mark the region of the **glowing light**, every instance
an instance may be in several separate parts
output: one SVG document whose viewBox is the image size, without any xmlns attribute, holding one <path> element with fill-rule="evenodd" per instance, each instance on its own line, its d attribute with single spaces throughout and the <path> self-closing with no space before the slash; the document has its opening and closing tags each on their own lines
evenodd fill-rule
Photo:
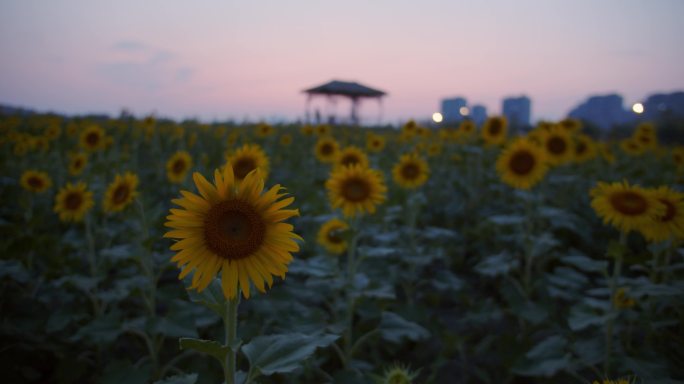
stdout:
<svg viewBox="0 0 684 384">
<path fill-rule="evenodd" d="M 437 112 L 436 112 L 432 114 L 432 119 L 435 123 L 439 123 L 443 121 L 443 117 L 441 113 Z"/>
<path fill-rule="evenodd" d="M 639 103 L 634 103 L 632 107 L 633 112 L 640 114 L 644 112 L 644 108 L 643 104 Z"/>
<path fill-rule="evenodd" d="M 469 113 L 469 108 L 464 106 L 460 108 L 459 111 L 462 116 L 467 116 Z"/>
</svg>

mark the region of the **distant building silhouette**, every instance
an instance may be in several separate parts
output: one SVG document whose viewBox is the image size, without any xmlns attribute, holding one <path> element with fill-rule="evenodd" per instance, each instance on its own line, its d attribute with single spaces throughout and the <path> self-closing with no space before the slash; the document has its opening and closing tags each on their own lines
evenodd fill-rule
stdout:
<svg viewBox="0 0 684 384">
<path fill-rule="evenodd" d="M 626 123 L 635 118 L 634 114 L 626 110 L 623 105 L 623 100 L 622 96 L 615 94 L 608 94 L 610 95 L 592 96 L 583 103 L 571 110 L 568 115 L 569 117 L 587 121 L 592 123 L 603 129 L 608 129 L 615 125 Z"/>
<path fill-rule="evenodd" d="M 487 114 L 486 107 L 481 105 L 473 105 L 470 111 L 470 116 L 473 121 L 477 126 L 481 126 L 487 118 Z"/>
<path fill-rule="evenodd" d="M 465 98 L 458 97 L 454 98 L 448 99 L 443 99 L 441 103 L 441 113 L 443 117 L 443 121 L 446 123 L 452 123 L 461 121 L 465 117 L 460 113 L 460 109 L 467 106 L 467 102 Z"/>
<path fill-rule="evenodd" d="M 675 92 L 670 94 L 655 94 L 651 95 L 643 102 L 644 110 L 642 117 L 647 120 L 656 120 L 662 118 L 684 118 L 684 92 Z"/>
<path fill-rule="evenodd" d="M 513 127 L 525 127 L 530 125 L 531 106 L 531 102 L 529 98 L 525 96 L 521 96 L 519 97 L 511 97 L 503 99 L 502 113 L 507 119 L 509 124 Z"/>
</svg>

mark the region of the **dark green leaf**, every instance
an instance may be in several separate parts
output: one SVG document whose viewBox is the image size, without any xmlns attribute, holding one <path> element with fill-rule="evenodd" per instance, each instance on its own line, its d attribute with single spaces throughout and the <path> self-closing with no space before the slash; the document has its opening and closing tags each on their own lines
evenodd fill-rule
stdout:
<svg viewBox="0 0 684 384">
<path fill-rule="evenodd" d="M 242 347 L 242 351 L 247 357 L 250 363 L 250 369 L 258 369 L 261 374 L 266 375 L 291 372 L 300 367 L 302 362 L 313 354 L 316 348 L 322 347 L 326 347 L 335 341 L 340 336 L 328 334 L 316 336 L 312 336 L 294 333 L 296 334 L 288 334 L 264 336 L 260 336 L 255 338 L 249 343 Z"/>
</svg>

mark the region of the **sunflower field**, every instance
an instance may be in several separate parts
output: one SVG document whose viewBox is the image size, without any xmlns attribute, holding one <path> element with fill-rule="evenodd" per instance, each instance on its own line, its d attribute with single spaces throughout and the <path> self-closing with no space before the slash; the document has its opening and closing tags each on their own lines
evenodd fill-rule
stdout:
<svg viewBox="0 0 684 384">
<path fill-rule="evenodd" d="M 151 118 L 64 117 L 38 114 L 0 116 L 0 189 L 3 202 L 0 213 L 0 363 L 4 383 L 597 383 L 676 383 L 684 381 L 684 201 L 681 182 L 684 171 L 684 147 L 658 141 L 658 125 L 641 122 L 620 140 L 609 141 L 590 136 L 576 120 L 540 124 L 524 134 L 512 134 L 504 117 L 491 117 L 480 128 L 468 120 L 455 127 L 425 128 L 411 120 L 398 129 L 348 127 L 182 122 Z"/>
</svg>

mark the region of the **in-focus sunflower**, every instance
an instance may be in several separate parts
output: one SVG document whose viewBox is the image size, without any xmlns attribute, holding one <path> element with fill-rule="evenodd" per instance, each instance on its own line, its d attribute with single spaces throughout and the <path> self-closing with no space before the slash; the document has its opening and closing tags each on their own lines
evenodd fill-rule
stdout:
<svg viewBox="0 0 684 384">
<path fill-rule="evenodd" d="M 52 181 L 48 174 L 45 172 L 34 170 L 27 170 L 22 173 L 20 180 L 20 184 L 25 190 L 36 193 L 41 193 L 45 191 L 51 187 Z"/>
<path fill-rule="evenodd" d="M 261 177 L 266 180 L 269 172 L 269 159 L 259 145 L 255 145 L 245 144 L 228 157 L 227 164 L 232 167 L 235 178 L 238 182 L 243 180 L 249 173 L 255 169 L 259 169 Z"/>
<path fill-rule="evenodd" d="M 294 201 L 293 197 L 281 199 L 285 194 L 281 192 L 282 188 L 279 184 L 264 193 L 264 182 L 258 169 L 253 170 L 239 183 L 235 178 L 232 167 L 227 165 L 222 172 L 215 171 L 213 185 L 198 173 L 194 173 L 193 178 L 200 195 L 181 190 L 182 197 L 172 202 L 184 209 L 171 209 L 165 225 L 171 229 L 163 237 L 178 239 L 170 248 L 178 252 L 171 260 L 181 267 L 180 280 L 194 270 L 191 288 L 203 291 L 220 272 L 224 296 L 229 299 L 237 298 L 239 288 L 246 299 L 250 297 L 250 282 L 261 292 L 265 292 L 265 284 L 270 288 L 273 283 L 273 276 L 285 277 L 287 266 L 292 260 L 292 253 L 300 249 L 294 239 L 302 239 L 292 231 L 293 226 L 283 221 L 299 214 L 297 209 L 284 209 Z"/>
<path fill-rule="evenodd" d="M 669 239 L 680 239 L 684 238 L 684 194 L 673 190 L 666 186 L 662 186 L 652 191 L 653 195 L 658 201 L 664 205 L 665 209 L 664 213 L 656 218 L 652 224 L 642 228 L 641 231 L 645 238 L 650 241 L 655 242 L 663 241 Z"/>
<path fill-rule="evenodd" d="M 499 156 L 496 164 L 496 168 L 502 180 L 506 183 L 515 188 L 524 189 L 529 189 L 543 179 L 548 169 L 548 165 L 545 156 L 545 151 L 530 141 L 524 138 L 520 138 L 511 142 Z"/>
<path fill-rule="evenodd" d="M 349 166 L 358 164 L 364 167 L 368 167 L 369 161 L 367 155 L 359 148 L 355 146 L 348 146 L 338 151 L 335 161 L 335 166 Z"/>
<path fill-rule="evenodd" d="M 103 208 L 105 212 L 119 212 L 129 205 L 137 195 L 137 188 L 139 181 L 137 175 L 130 172 L 127 172 L 122 175 L 116 175 L 115 179 L 107 188 L 103 202 Z"/>
<path fill-rule="evenodd" d="M 339 149 L 339 145 L 336 140 L 330 137 L 325 137 L 318 140 L 315 147 L 315 153 L 316 157 L 320 162 L 327 163 L 332 163 L 336 159 Z"/>
<path fill-rule="evenodd" d="M 345 217 L 350 217 L 367 213 L 374 213 L 377 205 L 385 201 L 387 189 L 385 185 L 381 173 L 375 170 L 358 165 L 354 165 L 349 167 L 338 167 L 332 173 L 326 184 L 330 200 L 333 208 L 341 208 Z"/>
<path fill-rule="evenodd" d="M 91 152 L 99 150 L 104 148 L 105 131 L 101 127 L 97 125 L 90 125 L 83 130 L 80 135 L 80 146 L 87 151 Z"/>
<path fill-rule="evenodd" d="M 82 221 L 85 215 L 94 205 L 93 197 L 93 193 L 87 190 L 87 185 L 83 182 L 79 182 L 76 184 L 67 183 L 58 193 L 55 199 L 54 211 L 58 214 L 61 221 L 67 222 L 71 221 L 78 222 Z"/>
<path fill-rule="evenodd" d="M 384 148 L 386 144 L 385 138 L 381 135 L 373 134 L 372 133 L 367 136 L 366 141 L 366 146 L 368 151 L 376 153 L 381 152 Z"/>
<path fill-rule="evenodd" d="M 624 232 L 628 232 L 634 230 L 641 230 L 646 227 L 651 226 L 658 217 L 662 217 L 665 213 L 665 206 L 657 200 L 653 192 L 637 186 L 630 186 L 626 181 L 609 183 L 600 182 L 589 192 L 592 198 L 591 205 L 600 218 L 602 218 L 604 223 L 611 225 Z"/>
<path fill-rule="evenodd" d="M 541 143 L 546 155 L 547 160 L 550 164 L 555 165 L 566 163 L 572 160 L 574 156 L 574 145 L 572 137 L 570 133 L 562 128 L 554 125 L 552 128 L 539 130 Z"/>
<path fill-rule="evenodd" d="M 588 161 L 596 157 L 597 151 L 596 144 L 592 138 L 587 135 L 583 134 L 575 135 L 574 154 L 574 161 L 580 163 Z"/>
<path fill-rule="evenodd" d="M 412 153 L 408 154 L 402 155 L 398 163 L 392 168 L 392 174 L 394 182 L 400 186 L 407 189 L 411 189 L 419 187 L 427 181 L 429 176 L 429 168 L 427 162 L 416 154 Z"/>
<path fill-rule="evenodd" d="M 344 239 L 343 234 L 349 227 L 347 223 L 341 220 L 334 218 L 324 223 L 318 231 L 317 238 L 318 243 L 324 247 L 329 252 L 337 255 L 343 253 L 347 247 L 347 241 Z"/>
<path fill-rule="evenodd" d="M 185 179 L 193 164 L 192 158 L 190 154 L 186 151 L 176 151 L 169 159 L 166 164 L 167 176 L 168 180 L 173 183 L 182 183 Z"/>
<path fill-rule="evenodd" d="M 481 132 L 481 136 L 483 140 L 486 145 L 500 145 L 506 142 L 507 134 L 507 119 L 502 116 L 496 116 L 494 117 L 489 117 L 485 122 L 482 128 Z"/>
<path fill-rule="evenodd" d="M 77 152 L 79 153 L 74 153 L 69 155 L 69 160 L 68 169 L 70 176 L 75 176 L 80 175 L 83 171 L 88 162 L 88 158 L 86 154 L 82 152 Z"/>
</svg>

